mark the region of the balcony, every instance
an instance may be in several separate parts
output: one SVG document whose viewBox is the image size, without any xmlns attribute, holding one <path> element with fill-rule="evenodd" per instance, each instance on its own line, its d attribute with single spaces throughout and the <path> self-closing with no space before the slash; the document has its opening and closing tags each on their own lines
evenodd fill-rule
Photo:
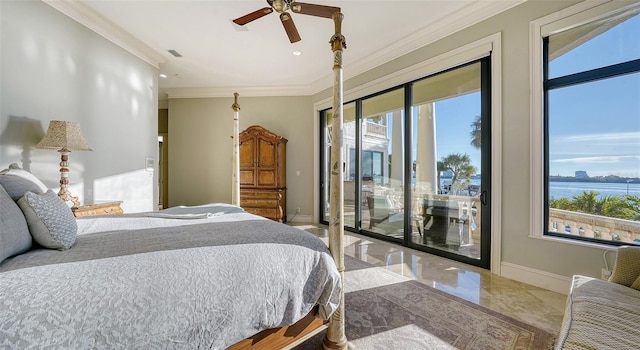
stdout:
<svg viewBox="0 0 640 350">
<path fill-rule="evenodd" d="M 619 241 L 625 243 L 640 244 L 640 221 L 625 220 L 590 214 L 550 208 L 549 211 L 549 231 L 553 232 L 603 240 Z"/>
<path fill-rule="evenodd" d="M 367 122 L 363 122 L 363 135 L 366 136 L 386 139 L 387 137 L 387 126 L 385 125 L 375 123 Z"/>
</svg>

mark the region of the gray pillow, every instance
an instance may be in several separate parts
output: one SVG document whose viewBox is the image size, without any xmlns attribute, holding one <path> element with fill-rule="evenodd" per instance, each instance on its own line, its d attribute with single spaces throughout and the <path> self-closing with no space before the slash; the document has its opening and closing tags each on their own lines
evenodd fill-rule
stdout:
<svg viewBox="0 0 640 350">
<path fill-rule="evenodd" d="M 31 235 L 36 242 L 42 246 L 48 248 L 62 250 L 68 249 L 75 243 L 77 234 L 77 223 L 71 210 L 66 203 L 62 201 L 55 192 L 49 190 L 42 194 L 38 194 L 28 191 L 17 203 L 22 210 L 26 219 Z"/>
<path fill-rule="evenodd" d="M 26 192 L 29 191 L 36 193 L 41 193 L 46 192 L 48 188 L 36 177 L 28 171 L 20 168 L 15 162 L 6 169 L 0 171 L 0 185 L 2 185 L 11 198 L 16 201 L 23 197 Z"/>
<path fill-rule="evenodd" d="M 2 186 L 0 186 L 0 262 L 7 258 L 25 251 L 31 248 L 32 244 L 32 240 L 24 215 L 18 206 L 8 194 Z"/>
</svg>

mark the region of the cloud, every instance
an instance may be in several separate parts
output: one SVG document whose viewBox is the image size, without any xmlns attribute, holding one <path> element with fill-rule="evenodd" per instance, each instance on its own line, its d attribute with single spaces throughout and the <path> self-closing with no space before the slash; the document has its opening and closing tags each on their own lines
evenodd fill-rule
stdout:
<svg viewBox="0 0 640 350">
<path fill-rule="evenodd" d="M 640 131 L 636 132 L 607 133 L 595 134 L 590 134 L 578 135 L 562 137 L 556 139 L 557 142 L 591 142 L 614 141 L 618 141 L 614 144 L 619 144 L 624 142 L 631 141 L 637 143 L 640 138 Z"/>
<path fill-rule="evenodd" d="M 585 164 L 589 163 L 596 164 L 603 164 L 618 163 L 627 161 L 631 161 L 635 160 L 640 161 L 640 156 L 600 156 L 596 157 L 586 157 L 568 158 L 552 160 L 553 163 L 576 163 Z"/>
</svg>

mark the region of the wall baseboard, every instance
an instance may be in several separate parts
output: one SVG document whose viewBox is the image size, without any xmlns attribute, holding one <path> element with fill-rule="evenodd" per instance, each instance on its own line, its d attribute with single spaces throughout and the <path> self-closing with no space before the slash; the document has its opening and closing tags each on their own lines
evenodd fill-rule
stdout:
<svg viewBox="0 0 640 350">
<path fill-rule="evenodd" d="M 288 215 L 287 213 L 287 222 L 307 223 L 311 223 L 313 219 L 312 215 L 305 215 L 289 213 Z"/>
<path fill-rule="evenodd" d="M 565 276 L 554 274 L 544 271 L 538 270 L 523 266 L 505 262 L 501 262 L 501 276 L 515 280 L 566 295 L 568 294 L 571 283 L 571 278 Z"/>
</svg>

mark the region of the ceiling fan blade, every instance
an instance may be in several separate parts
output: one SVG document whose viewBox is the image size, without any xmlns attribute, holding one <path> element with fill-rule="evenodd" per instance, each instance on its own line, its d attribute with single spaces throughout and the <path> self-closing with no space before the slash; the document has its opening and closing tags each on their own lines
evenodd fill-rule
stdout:
<svg viewBox="0 0 640 350">
<path fill-rule="evenodd" d="M 301 39 L 292 18 L 289 13 L 284 12 L 280 14 L 280 19 L 288 36 L 291 43 L 294 43 L 300 41 Z"/>
<path fill-rule="evenodd" d="M 306 3 L 296 2 L 291 3 L 291 10 L 296 13 L 321 17 L 328 18 L 332 18 L 333 13 L 340 12 L 340 8 L 336 7 Z"/>
<path fill-rule="evenodd" d="M 233 22 L 239 25 L 244 25 L 250 22 L 260 18 L 264 16 L 273 12 L 273 9 L 270 7 L 265 7 L 233 20 Z"/>
</svg>

